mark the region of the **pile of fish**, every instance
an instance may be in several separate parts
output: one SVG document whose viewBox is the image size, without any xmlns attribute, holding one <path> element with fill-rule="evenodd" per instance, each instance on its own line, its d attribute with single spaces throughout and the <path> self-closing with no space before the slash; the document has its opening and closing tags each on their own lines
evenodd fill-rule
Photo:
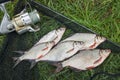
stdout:
<svg viewBox="0 0 120 80">
<path fill-rule="evenodd" d="M 99 36 L 95 34 L 89 33 L 76 33 L 69 37 L 61 41 L 60 41 L 62 37 L 66 30 L 66 28 L 60 28 L 56 30 L 51 31 L 40 39 L 30 50 L 26 51 L 14 51 L 14 52 L 22 54 L 22 56 L 18 57 L 13 57 L 16 63 L 15 64 L 13 67 L 14 68 L 23 60 L 27 60 L 31 61 L 31 67 L 29 68 L 32 68 L 37 62 L 44 61 L 51 63 L 53 65 L 57 66 L 57 68 L 55 72 L 59 72 L 65 67 L 70 67 L 68 68 L 76 70 L 78 71 L 92 69 L 96 67 L 102 63 L 108 57 L 111 52 L 111 50 L 109 49 L 95 49 L 96 47 L 106 40 L 106 38 L 104 37 Z"/>
</svg>

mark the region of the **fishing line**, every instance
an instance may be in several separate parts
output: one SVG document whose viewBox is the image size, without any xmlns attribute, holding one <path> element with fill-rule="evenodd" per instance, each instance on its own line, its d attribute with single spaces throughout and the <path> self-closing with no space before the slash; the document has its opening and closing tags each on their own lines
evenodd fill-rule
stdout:
<svg viewBox="0 0 120 80">
<path fill-rule="evenodd" d="M 115 78 L 116 77 L 120 77 L 120 73 L 116 73 L 114 74 L 106 72 L 100 72 L 93 74 L 90 78 L 90 80 L 95 80 L 93 79 L 99 75 L 103 74 L 108 76 L 111 77 Z"/>
</svg>

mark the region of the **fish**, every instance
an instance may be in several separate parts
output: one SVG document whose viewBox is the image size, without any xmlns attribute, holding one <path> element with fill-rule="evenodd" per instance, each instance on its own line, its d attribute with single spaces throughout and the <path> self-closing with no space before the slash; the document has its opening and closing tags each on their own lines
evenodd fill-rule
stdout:
<svg viewBox="0 0 120 80">
<path fill-rule="evenodd" d="M 62 27 L 56 30 L 53 30 L 48 33 L 39 40 L 34 46 L 35 46 L 41 43 L 45 42 L 54 41 L 55 43 L 55 45 L 60 41 L 66 29 L 65 27 Z"/>
<path fill-rule="evenodd" d="M 38 59 L 42 57 L 49 52 L 54 45 L 55 45 L 54 41 L 49 41 L 51 42 L 45 42 L 38 44 L 40 45 L 34 46 L 29 50 L 27 51 L 22 52 L 25 53 L 19 57 L 13 57 L 14 61 L 15 61 L 15 65 L 12 67 L 15 68 L 21 61 L 25 60 L 27 60 L 31 61 L 32 65 L 30 66 L 34 65 L 36 65 L 32 63 L 33 60 Z"/>
<path fill-rule="evenodd" d="M 13 52 L 21 54 L 22 56 L 18 58 L 17 57 L 13 57 L 13 58 L 16 62 L 16 63 L 13 68 L 17 66 L 16 65 L 22 61 L 22 60 L 26 59 L 30 61 L 31 61 L 31 67 L 35 65 L 34 63 L 34 59 L 37 59 L 42 57 L 50 51 L 52 47 L 56 45 L 61 39 L 66 29 L 65 27 L 62 27 L 56 30 L 51 31 L 40 39 L 34 46 L 33 44 L 33 47 L 28 51 L 13 51 Z M 44 50 L 41 49 L 45 48 L 44 49 Z"/>
<path fill-rule="evenodd" d="M 106 40 L 106 38 L 95 34 L 89 33 L 76 33 L 70 37 L 67 38 L 61 41 L 61 42 L 68 41 L 81 41 L 85 42 L 85 44 L 84 48 L 87 49 L 93 49 L 100 45 L 100 44 Z"/>
<path fill-rule="evenodd" d="M 45 61 L 52 62 L 56 62 L 61 61 L 70 57 L 76 53 L 77 53 L 77 51 L 81 50 L 84 45 L 84 42 L 80 41 L 82 42 L 78 41 L 68 41 L 60 43 L 56 46 L 49 52 L 48 53 L 48 54 L 41 58 L 35 60 L 37 61 L 34 62 Z"/>
<path fill-rule="evenodd" d="M 70 58 L 62 62 L 54 64 L 56 67 L 57 65 L 57 68 L 55 72 L 56 73 L 60 72 L 64 67 L 67 67 L 71 69 L 76 71 L 77 70 L 78 71 L 89 70 L 94 68 L 98 66 L 103 63 L 106 58 L 108 57 L 111 52 L 111 50 L 109 49 L 100 49 L 102 50 L 98 49 L 93 49 L 95 50 L 87 50 L 78 52 L 77 54 Z"/>
</svg>

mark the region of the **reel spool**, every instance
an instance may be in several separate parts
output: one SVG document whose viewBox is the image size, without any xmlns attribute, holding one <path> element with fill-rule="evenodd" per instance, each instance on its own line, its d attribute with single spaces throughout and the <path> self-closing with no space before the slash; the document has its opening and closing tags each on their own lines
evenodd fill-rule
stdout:
<svg viewBox="0 0 120 80">
<path fill-rule="evenodd" d="M 21 34 L 28 31 L 31 32 L 35 32 L 39 30 L 40 29 L 36 27 L 38 26 L 33 25 L 39 22 L 40 21 L 40 17 L 37 11 L 35 10 L 29 13 L 28 12 L 24 13 L 21 14 L 21 13 L 17 15 L 14 17 L 13 17 L 12 21 L 12 25 L 8 27 L 10 28 L 8 29 L 15 29 L 15 31 L 19 34 Z"/>
</svg>

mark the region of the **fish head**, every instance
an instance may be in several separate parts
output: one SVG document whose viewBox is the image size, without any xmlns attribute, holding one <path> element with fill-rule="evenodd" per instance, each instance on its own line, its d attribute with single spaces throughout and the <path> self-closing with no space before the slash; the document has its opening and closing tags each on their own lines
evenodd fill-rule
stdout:
<svg viewBox="0 0 120 80">
<path fill-rule="evenodd" d="M 60 28 L 56 30 L 56 33 L 58 36 L 63 35 L 64 31 L 65 33 L 66 28 L 65 27 L 61 27 L 63 28 Z"/>
<path fill-rule="evenodd" d="M 101 36 L 96 35 L 98 36 L 95 37 L 95 41 L 98 45 L 106 40 L 106 38 Z"/>
<path fill-rule="evenodd" d="M 111 52 L 111 50 L 110 49 L 106 49 L 104 50 L 100 50 L 99 53 L 99 59 L 94 62 L 94 65 L 95 67 L 103 63 L 104 60 L 108 57 Z"/>
<path fill-rule="evenodd" d="M 93 49 L 97 47 L 99 45 L 107 39 L 104 37 L 103 37 L 96 35 L 96 37 L 94 39 L 86 41 L 85 49 Z"/>
<path fill-rule="evenodd" d="M 100 54 L 104 59 L 108 57 L 111 52 L 111 50 L 110 49 L 106 49 L 104 50 L 100 50 Z"/>
<path fill-rule="evenodd" d="M 55 44 L 57 44 L 59 42 L 63 35 L 66 29 L 67 28 L 64 27 L 57 29 L 55 33 L 56 33 L 56 38 L 54 40 Z"/>
<path fill-rule="evenodd" d="M 75 49 L 81 50 L 83 47 L 85 43 L 82 41 L 74 41 L 73 46 Z"/>
</svg>

